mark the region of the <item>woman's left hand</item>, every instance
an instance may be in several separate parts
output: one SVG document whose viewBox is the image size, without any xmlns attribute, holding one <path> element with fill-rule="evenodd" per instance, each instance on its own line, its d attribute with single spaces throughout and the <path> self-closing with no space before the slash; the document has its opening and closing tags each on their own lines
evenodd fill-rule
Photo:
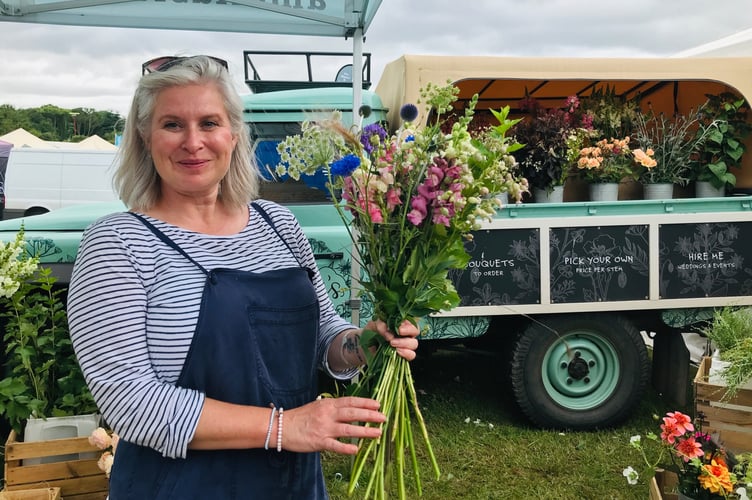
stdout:
<svg viewBox="0 0 752 500">
<path fill-rule="evenodd" d="M 365 329 L 376 331 L 380 335 L 397 351 L 397 354 L 409 361 L 413 360 L 416 356 L 416 350 L 418 346 L 418 341 L 416 337 L 421 333 L 415 325 L 406 320 L 398 327 L 398 336 L 389 331 L 386 323 L 380 320 L 371 321 L 366 325 Z"/>
</svg>

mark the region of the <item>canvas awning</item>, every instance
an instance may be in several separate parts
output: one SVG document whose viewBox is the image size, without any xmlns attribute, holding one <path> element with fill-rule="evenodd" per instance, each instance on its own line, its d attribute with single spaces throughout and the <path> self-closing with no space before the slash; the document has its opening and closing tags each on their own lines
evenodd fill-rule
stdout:
<svg viewBox="0 0 752 500">
<path fill-rule="evenodd" d="M 205 0 L 190 2 L 174 0 L 0 0 L 0 21 L 66 25 L 229 32 L 342 37 L 353 38 L 353 97 L 355 108 L 360 107 L 362 86 L 362 39 L 380 5 L 382 0 L 303 0 L 292 2 L 270 2 L 258 0 Z"/>
<path fill-rule="evenodd" d="M 47 142 L 22 128 L 18 128 L 0 137 L 0 139 L 18 148 L 25 147 L 44 148 L 49 146 Z"/>
<path fill-rule="evenodd" d="M 569 58 L 466 56 L 432 56 L 407 54 L 387 64 L 375 90 L 389 110 L 388 122 L 396 124 L 400 107 L 405 103 L 417 103 L 420 97 L 420 89 L 431 83 L 442 87 L 449 80 L 459 88 L 459 102 L 464 103 L 477 93 L 480 99 L 479 108 L 498 108 L 509 104 L 513 109 L 527 93 L 544 104 L 561 105 L 569 95 L 588 96 L 596 87 L 608 87 L 627 99 L 640 95 L 649 102 L 654 109 L 683 112 L 705 100 L 705 93 L 718 93 L 723 90 L 733 90 L 752 103 L 752 58 Z M 423 115 L 417 120 L 420 124 L 426 119 Z"/>
</svg>

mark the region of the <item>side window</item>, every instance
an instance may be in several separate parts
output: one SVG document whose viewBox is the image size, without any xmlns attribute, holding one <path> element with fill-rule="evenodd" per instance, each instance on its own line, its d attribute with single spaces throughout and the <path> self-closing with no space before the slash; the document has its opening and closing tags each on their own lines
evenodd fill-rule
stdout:
<svg viewBox="0 0 752 500">
<path fill-rule="evenodd" d="M 277 144 L 286 136 L 300 133 L 300 123 L 254 123 L 249 126 L 251 130 L 251 138 L 254 144 L 255 158 L 262 180 L 260 187 L 260 197 L 282 204 L 317 203 L 329 203 L 328 193 L 326 189 L 326 179 L 322 172 L 312 176 L 304 176 L 299 180 L 295 180 L 286 175 L 280 177 L 273 171 L 280 159 L 277 149 Z"/>
</svg>

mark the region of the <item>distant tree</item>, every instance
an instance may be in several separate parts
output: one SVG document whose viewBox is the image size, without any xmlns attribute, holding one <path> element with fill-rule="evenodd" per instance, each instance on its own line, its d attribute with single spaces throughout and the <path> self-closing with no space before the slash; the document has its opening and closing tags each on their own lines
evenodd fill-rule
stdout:
<svg viewBox="0 0 752 500">
<path fill-rule="evenodd" d="M 89 108 L 83 108 L 65 109 L 49 104 L 36 108 L 17 109 L 10 105 L 0 105 L 0 136 L 17 129 L 22 128 L 44 140 L 51 141 L 64 141 L 77 142 L 93 135 L 97 135 L 113 143 L 117 123 L 124 119 L 121 115 L 108 111 L 99 111 Z"/>
<path fill-rule="evenodd" d="M 0 105 L 0 136 L 19 128 L 23 128 L 27 130 L 33 126 L 27 116 L 19 110 L 16 110 L 12 105 Z"/>
</svg>

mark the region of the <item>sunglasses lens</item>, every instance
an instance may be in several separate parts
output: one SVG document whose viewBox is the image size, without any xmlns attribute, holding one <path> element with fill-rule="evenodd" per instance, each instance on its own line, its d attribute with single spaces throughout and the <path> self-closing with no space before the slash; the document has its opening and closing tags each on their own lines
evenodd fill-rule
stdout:
<svg viewBox="0 0 752 500">
<path fill-rule="evenodd" d="M 164 56 L 149 60 L 142 65 L 142 74 L 146 74 L 166 69 L 172 65 L 167 63 L 174 63 L 178 58 L 174 56 Z"/>
<path fill-rule="evenodd" d="M 186 59 L 189 57 L 175 56 L 162 56 L 150 60 L 142 64 L 142 75 L 155 72 L 164 71 Z M 228 64 L 225 60 L 211 56 L 207 56 L 228 70 Z"/>
</svg>

